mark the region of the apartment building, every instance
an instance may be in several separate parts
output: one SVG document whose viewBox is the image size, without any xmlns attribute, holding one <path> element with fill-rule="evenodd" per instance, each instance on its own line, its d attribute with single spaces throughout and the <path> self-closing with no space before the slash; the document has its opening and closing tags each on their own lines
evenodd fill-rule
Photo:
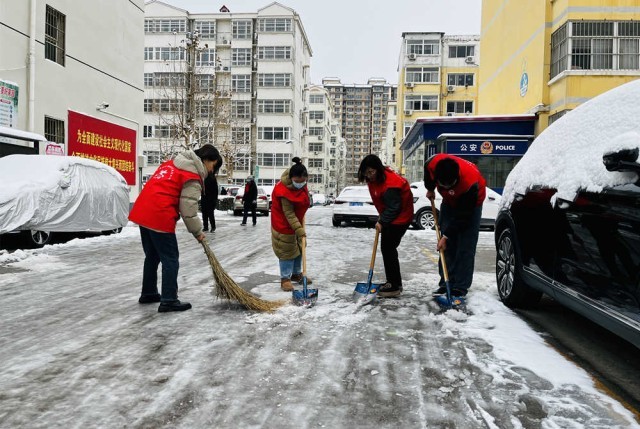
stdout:
<svg viewBox="0 0 640 429">
<path fill-rule="evenodd" d="M 482 4 L 482 44 L 483 58 L 479 83 L 479 114 L 536 114 L 536 134 L 580 104 L 610 89 L 640 77 L 640 3 L 636 0 L 558 0 L 535 2 L 484 0 Z"/>
<path fill-rule="evenodd" d="M 2 99 L 0 106 L 0 126 L 42 135 L 49 143 L 40 145 L 38 153 L 79 156 L 99 160 L 117 169 L 132 187 L 132 197 L 136 195 L 139 169 L 137 154 L 138 142 L 143 118 L 142 109 L 144 94 L 142 78 L 143 62 L 141 54 L 145 39 L 142 29 L 144 18 L 144 4 L 142 0 L 113 0 L 108 3 L 100 0 L 30 0 L 30 1 L 0 1 L 0 92 Z M 35 146 L 3 138 L 0 144 L 0 156 L 12 153 L 35 153 Z"/>
<path fill-rule="evenodd" d="M 480 52 L 480 36 L 446 35 L 440 32 L 404 32 L 402 36 L 402 42 L 398 68 L 399 73 L 397 129 L 396 138 L 396 161 L 405 165 L 400 147 L 402 141 L 418 118 L 444 116 L 473 115 L 477 113 L 478 91 L 478 76 Z"/>
<path fill-rule="evenodd" d="M 234 12 L 225 7 L 213 13 L 191 13 L 161 1 L 146 2 L 145 19 L 145 113 L 144 144 L 149 160 L 148 174 L 161 162 L 186 143 L 194 147 L 206 143 L 214 144 L 221 151 L 225 164 L 220 173 L 219 182 L 242 183 L 248 175 L 254 175 L 258 184 L 271 185 L 278 180 L 283 169 L 290 165 L 293 154 L 302 153 L 306 145 L 305 124 L 305 108 L 307 98 L 311 49 L 300 17 L 294 10 L 274 2 L 254 12 Z"/>
<path fill-rule="evenodd" d="M 342 134 L 345 140 L 345 151 L 346 155 L 345 168 L 346 175 L 345 179 L 346 185 L 357 183 L 357 173 L 361 160 L 368 154 L 380 154 L 387 131 L 387 105 L 389 101 L 396 99 L 397 86 L 387 83 L 385 79 L 375 78 L 370 78 L 366 84 L 342 84 L 339 78 L 323 78 L 322 83 L 328 92 L 342 127 Z"/>
</svg>

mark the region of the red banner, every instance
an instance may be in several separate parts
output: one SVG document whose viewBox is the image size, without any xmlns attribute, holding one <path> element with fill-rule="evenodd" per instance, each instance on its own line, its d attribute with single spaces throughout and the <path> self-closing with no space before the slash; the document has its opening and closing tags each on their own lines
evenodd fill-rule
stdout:
<svg viewBox="0 0 640 429">
<path fill-rule="evenodd" d="M 124 127 L 72 111 L 68 111 L 68 155 L 86 158 L 102 162 L 116 169 L 125 179 L 128 185 L 135 185 L 136 171 L 136 130 Z"/>
</svg>

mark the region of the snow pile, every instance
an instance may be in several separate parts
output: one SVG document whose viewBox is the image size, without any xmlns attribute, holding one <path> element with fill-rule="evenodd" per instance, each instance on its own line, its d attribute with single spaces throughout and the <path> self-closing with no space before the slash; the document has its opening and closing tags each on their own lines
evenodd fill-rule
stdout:
<svg viewBox="0 0 640 429">
<path fill-rule="evenodd" d="M 509 175 L 503 194 L 501 207 L 509 206 L 517 194 L 524 194 L 530 187 L 538 185 L 558 190 L 553 200 L 558 197 L 572 202 L 580 190 L 599 192 L 605 187 L 624 184 L 635 181 L 635 173 L 608 172 L 603 165 L 602 158 L 604 154 L 621 150 L 640 147 L 640 128 L 637 121 L 640 116 L 640 79 L 613 89 L 583 104 L 567 114 L 541 133 Z"/>
</svg>

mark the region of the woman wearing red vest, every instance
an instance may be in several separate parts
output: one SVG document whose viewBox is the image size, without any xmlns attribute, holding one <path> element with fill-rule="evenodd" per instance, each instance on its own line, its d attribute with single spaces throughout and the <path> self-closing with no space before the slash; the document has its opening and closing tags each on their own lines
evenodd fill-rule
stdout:
<svg viewBox="0 0 640 429">
<path fill-rule="evenodd" d="M 222 159 L 217 149 L 211 145 L 205 145 L 195 151 L 187 151 L 160 165 L 152 177 L 148 180 L 130 212 L 129 219 L 140 226 L 142 246 L 145 254 L 141 295 L 138 302 L 142 304 L 160 302 L 158 312 L 183 311 L 191 308 L 191 303 L 179 301 L 177 280 L 179 265 L 179 254 L 175 230 L 177 221 L 181 216 L 187 229 L 199 241 L 206 239 L 198 213 L 198 202 L 200 198 L 204 179 L 210 174 L 218 171 L 222 164 Z M 158 295 L 157 282 L 157 268 L 162 262 L 162 293 Z"/>
<path fill-rule="evenodd" d="M 378 297 L 398 297 L 402 292 L 403 288 L 397 249 L 405 233 L 413 219 L 413 198 L 408 181 L 389 168 L 383 166 L 382 161 L 375 155 L 370 154 L 363 159 L 359 168 L 358 177 L 361 182 L 366 180 L 372 200 L 379 214 L 378 220 L 375 226 L 377 231 L 381 233 L 381 248 L 387 281 L 378 289 Z"/>
<path fill-rule="evenodd" d="M 436 186 L 443 199 L 440 209 L 439 222 L 442 236 L 437 245 L 437 250 L 443 249 L 447 263 L 450 286 L 452 296 L 464 297 L 471 285 L 473 277 L 475 255 L 478 238 L 483 203 L 486 193 L 486 182 L 476 166 L 472 163 L 456 156 L 444 154 L 436 154 L 426 161 L 424 167 L 424 182 L 427 189 L 426 197 L 432 201 L 435 196 L 434 190 Z M 440 280 L 438 289 L 434 292 L 434 296 L 445 294 L 446 290 L 441 262 L 439 262 Z"/>
<path fill-rule="evenodd" d="M 307 183 L 308 174 L 306 168 L 301 162 L 300 158 L 296 157 L 291 160 L 295 163 L 291 168 L 284 171 L 279 182 L 275 186 L 272 192 L 271 222 L 272 246 L 275 254 L 279 260 L 282 291 L 293 291 L 292 281 L 302 282 L 300 239 L 306 236 L 304 224 L 304 217 L 310 205 Z M 312 283 L 308 278 L 307 285 Z"/>
</svg>

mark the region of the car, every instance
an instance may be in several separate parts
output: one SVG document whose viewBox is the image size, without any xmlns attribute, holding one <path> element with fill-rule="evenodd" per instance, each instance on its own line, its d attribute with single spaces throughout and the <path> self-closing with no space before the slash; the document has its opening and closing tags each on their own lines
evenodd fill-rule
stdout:
<svg viewBox="0 0 640 429">
<path fill-rule="evenodd" d="M 19 247 L 41 247 L 51 242 L 56 237 L 119 232 L 128 223 L 129 205 L 129 187 L 120 173 L 103 163 L 78 157 L 39 155 L 11 155 L 0 158 L 0 230 L 3 244 L 16 238 L 20 240 Z"/>
<path fill-rule="evenodd" d="M 357 185 L 355 186 L 348 186 L 343 189 L 334 202 L 332 216 L 332 222 L 333 226 L 337 227 L 341 226 L 343 222 L 350 224 L 358 224 L 370 226 L 376 223 L 378 218 L 378 214 L 377 210 L 373 204 L 367 185 Z"/>
<path fill-rule="evenodd" d="M 322 206 L 327 205 L 327 200 L 325 194 L 315 193 L 313 195 L 313 206 Z"/>
<path fill-rule="evenodd" d="M 268 199 L 269 210 L 271 210 L 272 203 L 271 196 L 272 193 L 274 188 L 274 185 L 262 185 L 263 189 L 264 189 Z"/>
<path fill-rule="evenodd" d="M 535 307 L 543 294 L 616 334 L 640 348 L 640 127 L 637 120 L 640 115 L 640 80 L 636 80 L 606 92 L 582 104 L 559 119 L 541 133 L 508 176 L 495 224 L 496 276 L 498 294 L 503 303 L 510 307 Z"/>
<path fill-rule="evenodd" d="M 258 192 L 257 202 L 256 213 L 261 213 L 267 216 L 269 215 L 269 208 L 268 199 L 265 191 L 262 186 L 257 186 Z M 234 208 L 233 208 L 235 216 L 239 216 L 243 214 L 244 206 L 242 200 L 244 193 L 244 187 L 239 187 L 235 193 Z"/>
</svg>

